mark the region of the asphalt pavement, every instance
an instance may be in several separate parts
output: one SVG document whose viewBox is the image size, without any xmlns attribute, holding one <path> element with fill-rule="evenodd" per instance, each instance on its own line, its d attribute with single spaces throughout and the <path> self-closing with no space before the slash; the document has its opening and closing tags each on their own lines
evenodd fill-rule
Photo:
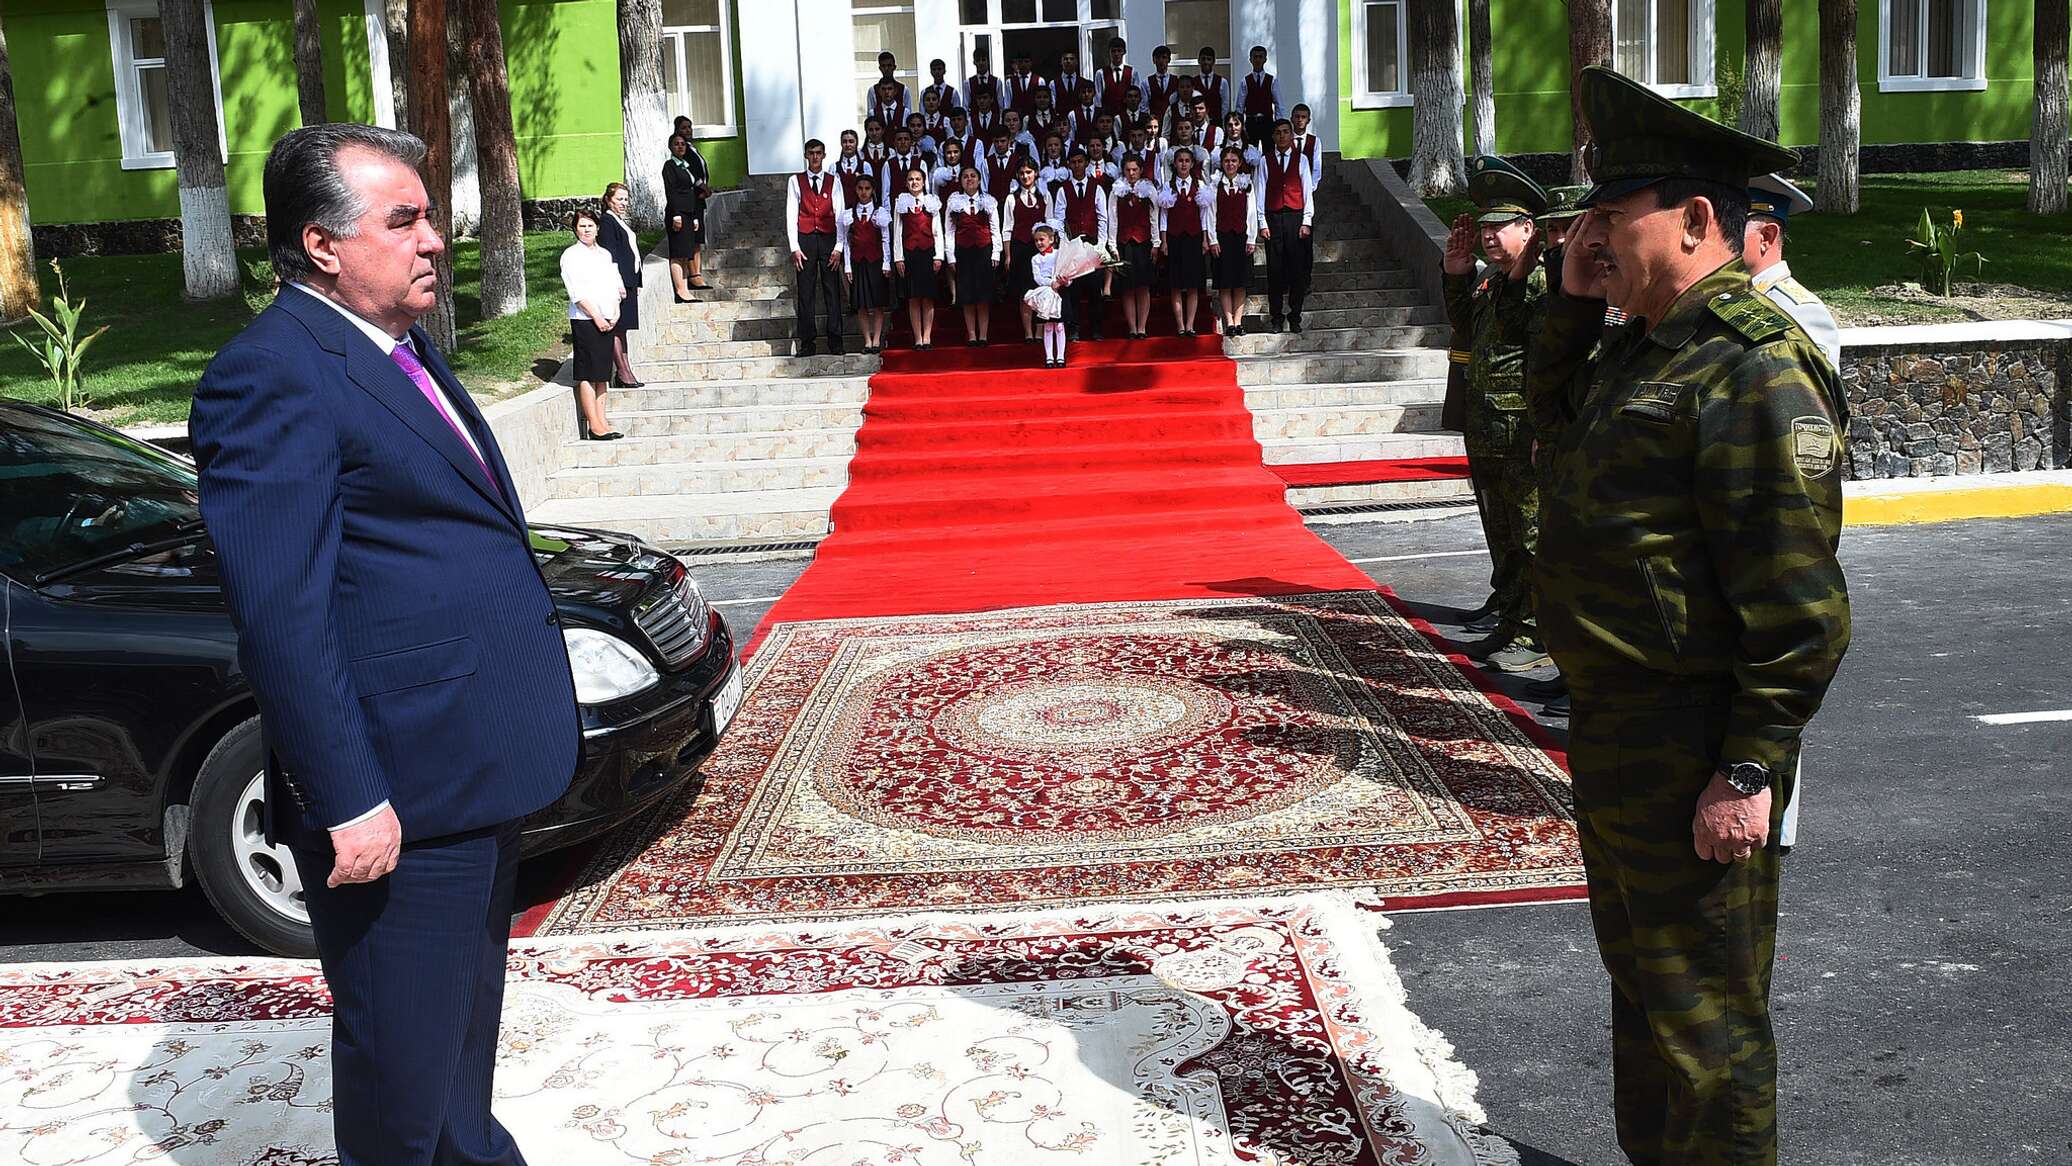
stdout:
<svg viewBox="0 0 2072 1166">
<path fill-rule="evenodd" d="M 1819 1166 L 1964 1166 L 2072 1162 L 2072 795 L 2065 790 L 2072 721 L 1989 726 L 1978 715 L 2072 709 L 2072 595 L 2062 583 L 2072 552 L 2072 515 L 1846 531 L 1842 550 L 1854 601 L 1855 643 L 1806 741 L 1800 845 L 1786 860 L 1774 1000 L 1782 1065 L 1779 1106 L 1784 1161 Z M 1622 1163 L 1611 1132 L 1607 986 L 1580 903 L 1397 914 L 1386 937 L 1414 1008 L 1481 1077 L 1480 1097 L 1495 1128 L 1518 1144 L 1525 1166 Z M 0 962 L 242 954 L 250 951 L 194 891 L 0 899 Z M 1317 528 L 1329 542 L 1438 623 L 1486 594 L 1488 563 L 1473 516 L 1409 523 L 1361 523 Z M 793 559 L 757 562 L 692 560 L 694 575 L 743 637 L 806 563 Z M 551 872 L 533 863 L 523 891 L 546 894 Z"/>
</svg>

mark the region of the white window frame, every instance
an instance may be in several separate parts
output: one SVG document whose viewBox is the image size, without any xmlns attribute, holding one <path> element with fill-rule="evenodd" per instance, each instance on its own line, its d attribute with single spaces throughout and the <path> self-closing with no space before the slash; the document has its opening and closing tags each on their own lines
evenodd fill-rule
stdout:
<svg viewBox="0 0 2072 1166">
<path fill-rule="evenodd" d="M 852 34 L 856 18 L 863 17 L 905 14 L 915 18 L 915 44 L 912 58 L 895 70 L 894 77 L 906 85 L 911 112 L 921 112 L 922 64 L 920 60 L 920 30 L 914 0 L 881 0 L 866 7 L 851 7 Z M 859 127 L 870 106 L 869 94 L 874 93 L 875 82 L 881 77 L 874 60 L 868 72 L 859 72 L 854 76 L 852 86 L 858 94 L 858 123 Z"/>
<path fill-rule="evenodd" d="M 1414 95 L 1410 89 L 1412 71 L 1408 57 L 1407 21 L 1409 3 L 1405 0 L 1397 0 L 1397 51 L 1402 89 L 1395 91 L 1380 91 L 1373 88 L 1367 74 L 1368 0 L 1350 0 L 1352 7 L 1352 22 L 1353 82 L 1350 107 L 1356 110 L 1369 110 L 1410 107 L 1414 105 Z"/>
<path fill-rule="evenodd" d="M 169 169 L 176 167 L 174 152 L 148 150 L 148 120 L 143 106 L 128 22 L 134 18 L 157 18 L 161 15 L 156 0 L 107 0 L 106 8 L 116 87 L 118 125 L 122 150 L 121 167 L 126 170 Z M 204 0 L 203 12 L 220 150 L 224 164 L 229 160 L 223 114 L 219 60 L 212 2 Z"/>
<path fill-rule="evenodd" d="M 1970 58 L 1967 75 L 1960 77 L 1926 77 L 1920 72 L 1894 75 L 1890 71 L 1890 46 L 1893 4 L 1898 3 L 1915 4 L 1919 13 L 1917 69 L 1925 71 L 1928 40 L 1928 0 L 1879 0 L 1878 83 L 1880 92 L 1978 92 L 1988 88 L 1985 63 L 1987 0 L 1966 0 L 1970 9 Z"/>
<path fill-rule="evenodd" d="M 735 53 L 731 27 L 732 15 L 732 0 L 716 0 L 718 25 L 664 26 L 661 33 L 664 52 L 675 52 L 676 74 L 681 83 L 688 79 L 688 60 L 682 33 L 718 33 L 721 42 L 722 82 L 726 119 L 720 123 L 693 121 L 693 136 L 701 140 L 736 137 L 739 133 L 739 115 L 735 92 Z M 670 93 L 671 101 L 683 101 L 687 93 Z"/>
<path fill-rule="evenodd" d="M 1645 23 L 1644 40 L 1650 56 L 1648 77 L 1639 79 L 1658 94 L 1673 99 L 1705 99 L 1717 97 L 1715 29 L 1716 19 L 1714 0 L 1689 0 L 1689 59 L 1693 65 L 1693 82 L 1677 84 L 1658 84 L 1653 79 L 1657 71 L 1656 0 L 1614 0 L 1613 29 L 1616 37 L 1618 7 L 1636 3 L 1645 5 Z"/>
<path fill-rule="evenodd" d="M 372 106 L 375 125 L 385 128 L 398 128 L 394 103 L 393 77 L 386 31 L 384 0 L 364 0 L 365 27 L 369 53 Z"/>
</svg>

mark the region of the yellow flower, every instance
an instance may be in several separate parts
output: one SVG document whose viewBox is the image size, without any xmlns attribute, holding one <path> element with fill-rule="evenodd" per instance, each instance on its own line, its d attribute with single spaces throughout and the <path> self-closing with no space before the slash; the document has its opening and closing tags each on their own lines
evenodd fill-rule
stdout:
<svg viewBox="0 0 2072 1166">
<path fill-rule="evenodd" d="M 1961 210 L 1953 210 L 1953 223 L 1955 227 L 1961 229 L 1963 225 L 1963 214 Z"/>
</svg>

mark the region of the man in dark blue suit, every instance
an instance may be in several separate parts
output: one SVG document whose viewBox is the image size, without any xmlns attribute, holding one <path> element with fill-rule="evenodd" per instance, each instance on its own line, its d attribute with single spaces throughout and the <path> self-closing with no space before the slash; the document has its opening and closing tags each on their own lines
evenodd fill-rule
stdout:
<svg viewBox="0 0 2072 1166">
<path fill-rule="evenodd" d="M 263 174 L 270 252 L 284 285 L 275 302 L 217 354 L 201 379 L 190 423 L 206 517 L 267 739 L 269 834 L 294 851 L 325 975 L 334 996 L 334 1128 L 343 1166 L 522 1164 L 516 1144 L 489 1111 L 521 818 L 562 795 L 578 761 L 581 726 L 556 609 L 531 554 L 517 494 L 487 424 L 415 322 L 434 305 L 433 259 L 445 245 L 429 222 L 418 138 L 372 127 L 337 123 L 295 130 L 275 145 Z"/>
</svg>

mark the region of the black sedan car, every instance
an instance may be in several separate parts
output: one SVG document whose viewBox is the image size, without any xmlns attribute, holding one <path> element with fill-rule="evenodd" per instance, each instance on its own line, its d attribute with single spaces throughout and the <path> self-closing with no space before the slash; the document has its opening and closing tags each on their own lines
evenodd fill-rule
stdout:
<svg viewBox="0 0 2072 1166">
<path fill-rule="evenodd" d="M 262 836 L 263 752 L 255 699 L 238 664 L 235 632 L 219 591 L 216 558 L 200 519 L 194 467 L 184 460 L 108 428 L 28 404 L 0 400 L 0 734 L 0 894 L 179 886 L 196 878 L 224 917 L 257 945 L 280 954 L 313 954 L 302 893 L 292 861 Z M 524 824 L 528 854 L 579 843 L 653 806 L 694 774 L 737 708 L 742 686 L 730 631 L 677 559 L 628 536 L 535 526 L 531 543 L 561 618 L 585 728 L 581 764 L 567 795 Z"/>
</svg>

